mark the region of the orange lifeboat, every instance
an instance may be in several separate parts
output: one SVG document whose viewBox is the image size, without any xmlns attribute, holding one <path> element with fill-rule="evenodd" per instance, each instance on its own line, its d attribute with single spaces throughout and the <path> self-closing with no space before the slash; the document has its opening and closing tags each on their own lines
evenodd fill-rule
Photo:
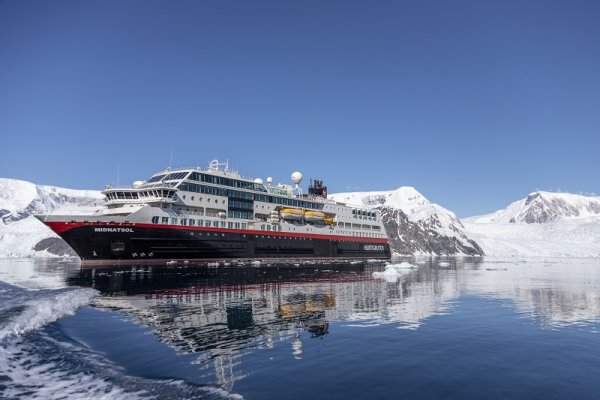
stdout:
<svg viewBox="0 0 600 400">
<path fill-rule="evenodd" d="M 284 208 L 280 210 L 280 217 L 286 220 L 300 220 L 305 217 L 304 216 L 304 211 L 299 209 L 291 208 Z"/>
</svg>

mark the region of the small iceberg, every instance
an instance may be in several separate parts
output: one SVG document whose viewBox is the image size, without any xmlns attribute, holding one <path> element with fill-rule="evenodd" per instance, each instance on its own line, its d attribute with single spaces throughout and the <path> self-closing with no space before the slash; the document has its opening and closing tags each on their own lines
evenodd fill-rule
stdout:
<svg viewBox="0 0 600 400">
<path fill-rule="evenodd" d="M 383 279 L 387 282 L 396 282 L 398 278 L 402 275 L 403 271 L 412 270 L 417 268 L 417 267 L 407 262 L 403 262 L 398 264 L 387 264 L 384 271 L 376 271 L 372 273 L 373 278 L 379 279 Z"/>
</svg>

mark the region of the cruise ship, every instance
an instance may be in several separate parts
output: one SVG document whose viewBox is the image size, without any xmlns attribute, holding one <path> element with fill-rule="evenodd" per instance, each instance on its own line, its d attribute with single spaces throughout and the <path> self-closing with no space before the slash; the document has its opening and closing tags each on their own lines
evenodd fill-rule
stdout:
<svg viewBox="0 0 600 400">
<path fill-rule="evenodd" d="M 274 184 L 271 177 L 265 180 L 246 178 L 229 168 L 229 163 L 212 160 L 206 168 L 168 168 L 151 176 L 148 180 L 135 182 L 130 188 L 105 188 L 105 207 L 91 215 L 45 215 L 37 217 L 67 242 L 81 259 L 84 266 L 136 264 L 151 264 L 169 262 L 209 262 L 225 260 L 236 260 L 240 262 L 275 259 L 279 261 L 306 260 L 322 260 L 388 259 L 390 255 L 389 243 L 380 215 L 376 210 L 351 206 L 328 199 L 326 186 L 319 180 L 312 180 L 306 195 L 299 186 L 303 175 L 297 171 L 291 175 L 292 185 Z"/>
</svg>

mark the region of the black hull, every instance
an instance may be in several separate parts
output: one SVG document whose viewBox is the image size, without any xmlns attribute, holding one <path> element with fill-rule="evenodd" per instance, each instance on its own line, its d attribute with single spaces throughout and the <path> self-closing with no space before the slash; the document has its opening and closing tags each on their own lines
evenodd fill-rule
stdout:
<svg viewBox="0 0 600 400">
<path fill-rule="evenodd" d="M 390 251 L 388 243 L 367 238 L 347 238 L 348 240 L 328 237 L 321 239 L 313 235 L 306 237 L 281 234 L 277 235 L 253 231 L 205 230 L 134 225 L 130 227 L 109 227 L 90 224 L 85 224 L 57 232 L 74 250 L 85 265 L 149 264 L 159 262 L 183 260 L 195 261 L 228 260 L 234 259 L 241 260 L 287 259 L 291 260 L 314 259 L 390 259 Z"/>
</svg>

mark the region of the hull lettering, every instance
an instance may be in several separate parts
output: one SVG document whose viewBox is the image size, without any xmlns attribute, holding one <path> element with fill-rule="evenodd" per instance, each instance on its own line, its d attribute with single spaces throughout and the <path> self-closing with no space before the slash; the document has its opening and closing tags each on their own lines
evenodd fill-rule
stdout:
<svg viewBox="0 0 600 400">
<path fill-rule="evenodd" d="M 131 228 L 111 227 L 95 227 L 93 232 L 102 233 L 134 233 L 133 229 Z"/>
</svg>

